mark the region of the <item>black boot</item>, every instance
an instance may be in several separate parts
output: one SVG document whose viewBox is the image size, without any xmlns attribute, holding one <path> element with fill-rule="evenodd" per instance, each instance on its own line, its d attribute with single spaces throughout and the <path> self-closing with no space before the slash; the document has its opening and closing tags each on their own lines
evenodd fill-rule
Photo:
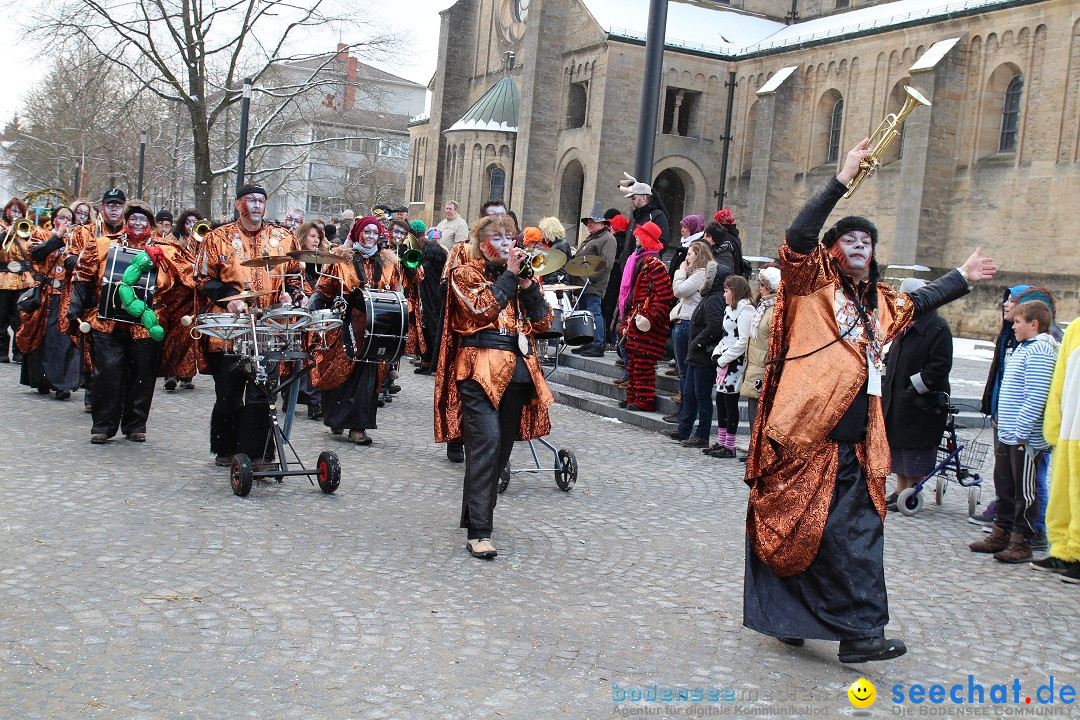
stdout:
<svg viewBox="0 0 1080 720">
<path fill-rule="evenodd" d="M 841 663 L 859 663 L 871 661 L 881 661 L 900 657 L 906 653 L 906 646 L 902 641 L 878 637 L 853 640 L 840 640 L 838 656 Z"/>
</svg>

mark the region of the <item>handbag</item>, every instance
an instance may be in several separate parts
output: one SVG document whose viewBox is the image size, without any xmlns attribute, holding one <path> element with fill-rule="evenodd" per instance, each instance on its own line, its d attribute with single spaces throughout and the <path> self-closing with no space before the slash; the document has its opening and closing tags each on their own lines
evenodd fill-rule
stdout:
<svg viewBox="0 0 1080 720">
<path fill-rule="evenodd" d="M 39 309 L 42 304 L 42 285 L 39 283 L 24 291 L 19 297 L 17 301 L 17 306 L 20 311 L 27 313 L 31 313 Z"/>
</svg>

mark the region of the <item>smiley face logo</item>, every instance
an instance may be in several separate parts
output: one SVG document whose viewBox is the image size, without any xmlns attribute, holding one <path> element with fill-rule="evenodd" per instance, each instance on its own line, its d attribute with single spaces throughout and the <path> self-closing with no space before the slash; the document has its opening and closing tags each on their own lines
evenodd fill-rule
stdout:
<svg viewBox="0 0 1080 720">
<path fill-rule="evenodd" d="M 860 678 L 851 685 L 848 689 L 848 696 L 849 700 L 854 707 L 862 709 L 870 707 L 876 701 L 876 689 L 874 685 L 864 678 Z"/>
</svg>

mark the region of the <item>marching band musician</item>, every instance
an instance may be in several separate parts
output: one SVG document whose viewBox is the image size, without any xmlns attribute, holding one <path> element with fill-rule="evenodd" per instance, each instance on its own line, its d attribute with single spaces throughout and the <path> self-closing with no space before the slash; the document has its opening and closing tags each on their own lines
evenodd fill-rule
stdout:
<svg viewBox="0 0 1080 720">
<path fill-rule="evenodd" d="M 518 275 L 527 254 L 513 242 L 517 230 L 512 219 L 504 215 L 484 218 L 473 224 L 468 260 L 450 271 L 444 322 L 435 381 L 435 442 L 464 441 L 467 458 L 460 526 L 467 529 L 467 549 L 475 558 L 492 559 L 497 553 L 491 539 L 499 476 L 508 463 L 514 441 L 539 438 L 550 432 L 549 406 L 555 402 L 545 382 L 536 355 L 534 335 L 549 329 L 554 315 L 536 282 Z"/>
<path fill-rule="evenodd" d="M 199 343 L 195 342 L 189 332 L 180 337 L 181 333 L 171 333 L 167 336 L 163 350 L 163 367 L 166 373 L 164 387 L 165 392 L 174 392 L 178 387 L 188 390 L 196 389 L 193 380 L 201 360 Z M 192 233 L 197 222 L 204 218 L 197 209 L 188 208 L 181 211 L 170 231 L 163 239 L 167 245 L 175 246 L 184 259 L 191 261 L 193 281 L 194 262 L 198 252 L 199 240 Z M 181 311 L 180 299 L 175 299 L 177 312 L 171 317 L 178 322 L 185 315 L 190 315 L 194 307 L 194 296 L 186 310 Z M 172 367 L 174 371 L 186 373 L 181 375 L 171 375 L 168 367 L 177 365 L 181 368 Z M 180 353 L 190 354 L 189 358 Z"/>
<path fill-rule="evenodd" d="M 146 441 L 146 425 L 152 402 L 157 368 L 161 353 L 161 342 L 152 339 L 150 329 L 141 322 L 130 324 L 98 317 L 97 306 L 108 264 L 110 247 L 114 243 L 137 249 L 150 247 L 154 213 L 148 205 L 137 200 L 128 204 L 122 213 L 124 223 L 118 236 L 104 235 L 87 244 L 82 251 L 75 269 L 73 286 L 67 316 L 70 325 L 77 325 L 81 316 L 87 317 L 91 328 L 92 348 L 93 425 L 91 432 L 91 444 L 104 444 L 120 430 L 130 442 Z M 166 265 L 155 261 L 157 266 L 156 301 L 166 296 L 176 283 L 176 278 Z"/>
<path fill-rule="evenodd" d="M 441 234 L 436 227 L 425 232 L 420 231 L 419 235 L 423 256 L 422 268 L 425 275 L 419 284 L 420 305 L 422 318 L 421 329 L 424 339 L 424 349 L 420 358 L 420 365 L 414 372 L 421 374 L 431 374 L 433 370 L 432 358 L 437 348 L 436 338 L 443 318 L 444 293 L 440 291 L 442 272 L 447 259 L 447 252 L 438 241 Z M 417 231 L 423 226 L 423 221 L 414 220 L 411 226 Z"/>
<path fill-rule="evenodd" d="M 316 222 L 304 222 L 293 230 L 300 250 L 311 251 L 320 250 L 329 252 L 330 246 L 323 230 Z M 307 372 L 299 381 L 299 388 L 297 402 L 306 404 L 308 419 L 315 420 L 323 419 L 322 405 L 322 391 L 317 389 L 313 386 L 311 374 Z M 315 263 L 305 263 L 303 274 L 303 292 L 306 297 L 311 296 L 319 280 L 319 266 Z"/>
<path fill-rule="evenodd" d="M 425 276 L 422 264 L 410 268 L 405 261 L 405 256 L 408 251 L 419 247 L 419 241 L 415 239 L 412 229 L 406 222 L 395 218 L 390 221 L 388 229 L 391 245 L 397 248 L 397 255 L 403 271 L 403 289 L 406 295 L 409 310 L 408 333 L 404 354 L 419 357 L 426 351 L 427 346 L 423 337 L 420 292 L 420 284 Z"/>
<path fill-rule="evenodd" d="M 18 221 L 26 217 L 27 207 L 21 199 L 14 197 L 3 207 L 3 222 L 0 228 L 0 290 L 0 364 L 9 362 L 9 348 L 12 344 L 8 335 L 9 326 L 13 337 L 18 332 L 20 320 L 17 302 L 22 293 L 34 285 L 27 241 L 17 235 L 15 226 Z M 16 343 L 12 349 L 12 357 L 16 363 L 22 362 L 23 357 Z"/>
<path fill-rule="evenodd" d="M 202 214 L 194 208 L 188 208 L 181 211 L 170 233 L 174 242 L 183 246 L 193 258 L 197 256 L 199 247 L 199 239 L 193 236 L 193 231 L 197 222 L 204 219 Z"/>
<path fill-rule="evenodd" d="M 300 296 L 300 263 L 293 261 L 269 270 L 265 267 L 243 267 L 241 263 L 252 258 L 284 255 L 297 248 L 293 235 L 287 228 L 267 223 L 265 219 L 266 192 L 260 185 L 246 184 L 237 189 L 235 204 L 240 219 L 209 231 L 203 239 L 196 261 L 195 280 L 200 293 L 230 313 L 247 313 L 250 307 L 263 307 L 293 300 L 289 295 Z M 214 377 L 216 400 L 210 422 L 210 444 L 217 466 L 229 466 L 237 452 L 246 454 L 253 459 L 256 468 L 261 469 L 273 459 L 274 445 L 266 441 L 270 432 L 269 405 L 272 399 L 265 396 L 244 374 L 233 359 L 225 356 L 223 341 L 208 337 L 204 350 L 207 369 Z M 247 300 L 231 300 L 223 305 L 222 299 L 248 290 L 255 292 L 270 290 L 270 294 Z"/>
<path fill-rule="evenodd" d="M 379 390 L 389 371 L 387 363 L 349 362 L 341 345 L 337 344 L 332 351 L 319 357 L 315 386 L 326 390 L 323 401 L 324 423 L 337 435 L 349 428 L 348 440 L 360 445 L 371 445 L 373 441 L 365 430 L 375 429 Z M 399 291 L 402 285 L 401 270 L 394 252 L 379 248 L 379 240 L 385 231 L 376 218 L 368 216 L 355 221 L 343 250 L 349 253 L 350 262 L 331 264 L 317 285 L 307 307 L 314 309 L 328 308 L 339 295 L 347 298 L 353 293 L 363 288 L 388 291 Z"/>
<path fill-rule="evenodd" d="M 21 326 L 15 341 L 24 353 L 21 380 L 22 384 L 34 387 L 43 395 L 55 390 L 56 400 L 67 400 L 79 385 L 81 364 L 78 349 L 69 336 L 58 328 L 64 288 L 69 287 L 78 256 L 69 254 L 67 243 L 73 228 L 73 213 L 71 209 L 61 206 L 52 211 L 52 235 L 47 241 L 36 245 L 29 251 L 34 268 L 34 279 L 41 285 L 41 304 L 36 310 L 22 313 Z"/>
</svg>

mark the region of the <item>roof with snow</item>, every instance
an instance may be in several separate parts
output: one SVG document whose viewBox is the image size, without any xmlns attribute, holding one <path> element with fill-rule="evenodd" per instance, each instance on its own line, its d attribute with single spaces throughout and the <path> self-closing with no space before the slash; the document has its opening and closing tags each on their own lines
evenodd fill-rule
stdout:
<svg viewBox="0 0 1080 720">
<path fill-rule="evenodd" d="M 716 6 L 710 7 L 678 0 L 669 2 L 665 45 L 669 47 L 734 58 L 741 56 L 779 50 L 811 42 L 819 42 L 854 34 L 876 31 L 915 22 L 928 21 L 945 16 L 986 11 L 1011 4 L 1014 0 L 902 0 L 844 11 L 806 21 L 788 25 L 736 10 Z M 601 28 L 612 36 L 645 41 L 648 22 L 649 0 L 581 0 Z"/>
<path fill-rule="evenodd" d="M 483 95 L 458 121 L 448 128 L 446 132 L 460 130 L 481 130 L 511 132 L 517 132 L 519 118 L 520 96 L 515 82 L 508 76 L 504 76 Z"/>
</svg>

